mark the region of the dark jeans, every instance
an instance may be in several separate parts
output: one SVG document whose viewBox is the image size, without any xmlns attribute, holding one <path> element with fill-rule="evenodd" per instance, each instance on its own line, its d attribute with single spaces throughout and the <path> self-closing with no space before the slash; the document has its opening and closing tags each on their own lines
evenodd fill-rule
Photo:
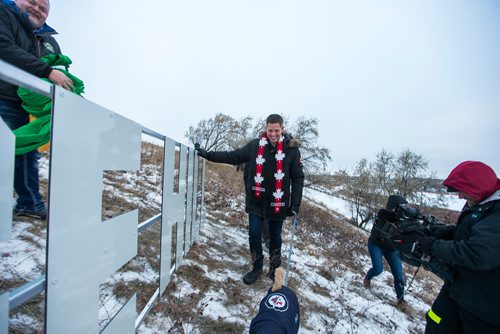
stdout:
<svg viewBox="0 0 500 334">
<path fill-rule="evenodd" d="M 264 219 L 262 223 L 262 241 L 264 244 L 268 243 L 270 238 L 269 233 L 269 221 L 268 219 Z"/>
<path fill-rule="evenodd" d="M 370 268 L 366 276 L 370 280 L 374 277 L 380 274 L 383 270 L 383 266 L 382 257 L 385 257 L 391 269 L 391 272 L 394 278 L 394 285 L 398 301 L 404 299 L 404 279 L 402 266 L 402 262 L 400 258 L 399 251 L 395 250 L 387 250 L 375 244 L 368 240 L 368 247 L 372 263 L 372 268 Z"/>
<path fill-rule="evenodd" d="M 38 162 L 40 155 L 37 150 L 21 155 L 17 155 L 15 159 L 14 188 L 18 196 L 15 211 L 38 211 L 45 208 L 39 190 L 39 185 Z M 0 116 L 10 129 L 14 130 L 28 123 L 29 121 L 29 115 L 22 107 L 20 102 L 4 100 L 0 100 Z"/>
<path fill-rule="evenodd" d="M 249 214 L 249 237 L 250 251 L 252 255 L 253 267 L 261 269 L 263 266 L 262 236 L 262 224 L 264 219 L 253 214 Z M 282 244 L 281 233 L 283 222 L 282 220 L 269 220 L 270 249 L 269 248 L 270 264 L 270 268 L 278 268 L 281 264 L 281 246 Z"/>
<path fill-rule="evenodd" d="M 438 296 L 434 302 L 431 309 L 426 315 L 426 325 L 425 334 L 432 334 L 436 333 L 445 334 L 465 333 L 478 334 L 487 334 L 500 333 L 500 328 L 479 318 L 462 307 L 449 297 L 447 287 L 443 286 Z"/>
</svg>

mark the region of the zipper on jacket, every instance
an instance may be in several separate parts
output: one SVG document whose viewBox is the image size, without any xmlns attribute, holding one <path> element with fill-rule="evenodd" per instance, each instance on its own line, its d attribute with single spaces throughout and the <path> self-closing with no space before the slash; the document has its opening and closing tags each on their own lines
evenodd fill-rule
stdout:
<svg viewBox="0 0 500 334">
<path fill-rule="evenodd" d="M 35 42 L 36 42 L 38 58 L 41 58 L 42 57 L 42 53 L 40 44 L 40 40 L 39 40 L 37 35 L 32 32 L 32 33 L 35 38 Z"/>
</svg>

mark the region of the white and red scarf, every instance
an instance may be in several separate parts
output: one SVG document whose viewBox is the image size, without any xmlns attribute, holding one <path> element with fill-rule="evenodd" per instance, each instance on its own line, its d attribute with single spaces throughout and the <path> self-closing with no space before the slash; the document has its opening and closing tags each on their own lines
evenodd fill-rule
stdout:
<svg viewBox="0 0 500 334">
<path fill-rule="evenodd" d="M 282 180 L 285 175 L 283 171 L 283 160 L 285 156 L 283 149 L 283 136 L 281 136 L 276 146 L 276 152 L 275 156 L 276 160 L 276 173 L 274 174 L 275 180 L 275 191 L 273 192 L 274 200 L 271 204 L 274 208 L 276 214 L 280 213 L 281 209 L 285 204 L 282 199 L 284 193 L 282 187 Z M 254 195 L 257 199 L 261 197 L 261 192 L 265 190 L 261 186 L 264 179 L 263 174 L 263 164 L 265 163 L 264 152 L 265 146 L 268 142 L 267 134 L 265 134 L 260 138 L 256 161 L 256 174 L 254 178 L 255 184 L 254 191 L 255 189 Z"/>
</svg>

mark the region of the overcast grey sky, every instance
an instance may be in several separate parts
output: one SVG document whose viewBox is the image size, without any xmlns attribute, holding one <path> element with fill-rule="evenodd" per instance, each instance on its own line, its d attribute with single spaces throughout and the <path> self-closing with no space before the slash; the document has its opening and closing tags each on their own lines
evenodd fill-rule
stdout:
<svg viewBox="0 0 500 334">
<path fill-rule="evenodd" d="M 184 134 L 188 127 L 221 112 L 238 119 L 246 116 L 265 117 L 271 113 L 281 113 L 293 118 L 302 115 L 318 118 L 320 127 L 320 144 L 332 149 L 333 168 L 352 168 L 360 158 L 374 159 L 376 153 L 385 148 L 397 153 L 407 148 L 428 158 L 430 168 L 444 178 L 455 165 L 464 160 L 480 160 L 490 165 L 500 174 L 500 27 L 500 0 L 407 0 L 312 0 L 294 1 L 259 0 L 251 1 L 229 0 L 152 0 L 145 2 L 121 0 L 87 1 L 51 0 L 52 7 L 48 22 L 59 32 L 58 38 L 64 53 L 73 58 L 72 72 L 84 80 L 88 99 L 181 142 L 186 142 Z"/>
</svg>

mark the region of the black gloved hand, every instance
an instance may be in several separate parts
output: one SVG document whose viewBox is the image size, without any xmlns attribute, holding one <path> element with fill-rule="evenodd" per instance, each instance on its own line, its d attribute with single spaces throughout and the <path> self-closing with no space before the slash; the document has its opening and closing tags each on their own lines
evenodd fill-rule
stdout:
<svg viewBox="0 0 500 334">
<path fill-rule="evenodd" d="M 432 227 L 430 229 L 432 236 L 437 237 L 435 238 L 449 240 L 453 239 L 454 234 L 456 230 L 456 225 L 446 225 L 442 224 L 444 225 L 440 225 Z"/>
<path fill-rule="evenodd" d="M 418 248 L 422 253 L 430 256 L 431 255 L 431 251 L 432 245 L 435 240 L 437 240 L 435 237 L 431 236 L 425 236 L 418 239 Z"/>
<path fill-rule="evenodd" d="M 207 158 L 208 156 L 208 151 L 202 148 L 201 148 L 199 143 L 195 143 L 195 149 L 198 153 L 198 157 L 199 156 L 203 158 Z"/>
<path fill-rule="evenodd" d="M 287 216 L 293 216 L 297 214 L 298 214 L 299 210 L 299 207 L 295 205 L 291 205 L 288 209 L 287 212 Z"/>
</svg>

